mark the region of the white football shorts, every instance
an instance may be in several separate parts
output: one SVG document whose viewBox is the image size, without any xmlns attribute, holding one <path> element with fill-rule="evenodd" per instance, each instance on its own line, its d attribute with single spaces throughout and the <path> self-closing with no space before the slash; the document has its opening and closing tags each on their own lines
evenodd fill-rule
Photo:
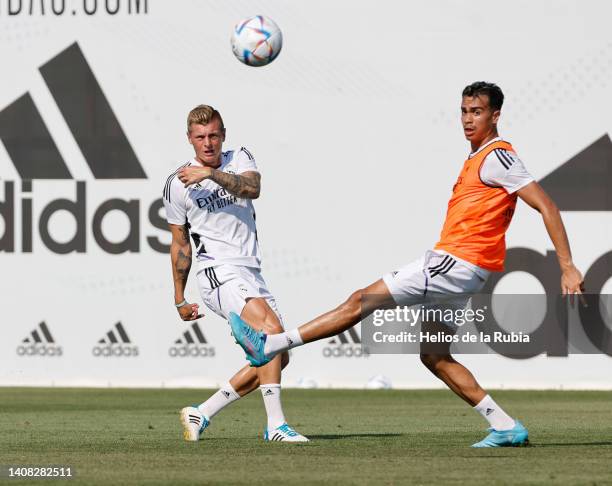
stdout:
<svg viewBox="0 0 612 486">
<path fill-rule="evenodd" d="M 412 306 L 421 304 L 425 309 L 457 310 L 465 308 L 471 296 L 479 292 L 486 282 L 486 278 L 476 272 L 472 265 L 448 254 L 434 251 L 427 251 L 424 256 L 403 267 L 396 271 L 386 274 L 382 278 L 398 306 Z M 455 322 L 446 320 L 441 323 L 454 328 Z M 489 274 L 485 270 L 479 273 Z"/>
<path fill-rule="evenodd" d="M 283 321 L 275 300 L 262 276 L 259 268 L 224 264 L 215 267 L 211 267 L 200 270 L 197 275 L 201 298 L 207 307 L 225 320 L 229 318 L 229 313 L 233 312 L 240 316 L 249 298 L 264 298 L 270 307 L 278 317 L 281 324 L 284 328 Z"/>
</svg>

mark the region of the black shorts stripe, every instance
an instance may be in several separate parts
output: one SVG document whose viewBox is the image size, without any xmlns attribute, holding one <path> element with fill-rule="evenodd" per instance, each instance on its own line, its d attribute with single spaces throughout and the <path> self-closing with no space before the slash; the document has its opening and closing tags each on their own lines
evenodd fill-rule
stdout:
<svg viewBox="0 0 612 486">
<path fill-rule="evenodd" d="M 208 280 L 211 288 L 212 289 L 216 288 L 214 283 L 212 280 L 209 272 L 210 268 L 206 268 L 205 270 L 204 268 L 204 273 Z"/>
<path fill-rule="evenodd" d="M 443 274 L 441 275 L 448 273 L 452 267 L 456 264 L 456 260 L 452 259 L 449 262 L 446 266 L 431 273 L 432 278 L 438 275 Z"/>
<path fill-rule="evenodd" d="M 445 255 L 442 261 L 442 262 L 437 265 L 429 267 L 428 268 L 429 272 L 434 271 L 441 267 L 445 265 L 450 257 L 449 255 Z"/>
<path fill-rule="evenodd" d="M 217 277 L 214 267 L 210 267 L 211 272 L 211 276 L 213 280 L 216 284 L 218 286 L 222 285 L 221 284 Z"/>
<path fill-rule="evenodd" d="M 455 260 L 451 263 L 452 264 L 445 269 L 445 270 L 440 272 L 440 274 L 445 274 L 449 273 L 451 269 L 455 266 L 456 262 Z"/>
<path fill-rule="evenodd" d="M 214 268 L 210 267 L 207 268 L 203 270 L 205 274 L 208 279 L 211 289 L 215 289 L 221 285 L 221 284 L 216 275 Z"/>
<path fill-rule="evenodd" d="M 454 260 L 450 260 L 447 265 L 435 271 L 430 273 L 430 275 L 433 279 L 436 275 L 444 274 L 455 264 Z"/>
</svg>

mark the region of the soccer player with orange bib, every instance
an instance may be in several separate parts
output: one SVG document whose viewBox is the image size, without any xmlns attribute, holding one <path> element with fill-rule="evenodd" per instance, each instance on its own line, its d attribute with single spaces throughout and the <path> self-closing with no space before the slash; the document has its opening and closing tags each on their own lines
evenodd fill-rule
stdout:
<svg viewBox="0 0 612 486">
<path fill-rule="evenodd" d="M 465 307 L 470 297 L 482 289 L 490 273 L 503 270 L 505 255 L 505 234 L 511 221 L 518 197 L 539 212 L 556 251 L 561 271 L 561 291 L 564 295 L 580 294 L 583 286 L 583 275 L 573 264 L 569 242 L 558 208 L 541 187 L 527 171 L 510 143 L 500 138 L 497 128 L 504 97 L 500 88 L 493 83 L 475 82 L 464 89 L 462 94 L 461 117 L 464 133 L 471 146 L 471 151 L 453 188 L 439 242 L 421 258 L 355 292 L 340 306 L 295 329 L 275 335 L 268 335 L 251 327 L 234 314 L 230 315 L 230 323 L 234 336 L 245 351 L 250 362 L 255 366 L 262 366 L 276 355 L 294 347 L 338 334 L 353 326 L 376 310 L 408 305 L 425 304 L 438 297 L 450 307 Z M 437 344 L 435 351 L 422 346 L 420 358 L 426 367 L 489 422 L 491 432 L 473 447 L 520 446 L 528 443 L 528 431 L 520 422 L 506 413 L 480 386 L 470 371 L 451 356 L 449 343 L 440 348 Z M 422 323 L 429 331 L 456 332 L 455 323 L 447 322 Z"/>
</svg>

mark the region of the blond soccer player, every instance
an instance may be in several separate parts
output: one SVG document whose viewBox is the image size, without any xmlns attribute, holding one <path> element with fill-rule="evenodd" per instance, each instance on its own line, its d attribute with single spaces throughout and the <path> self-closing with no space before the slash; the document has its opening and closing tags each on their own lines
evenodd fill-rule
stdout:
<svg viewBox="0 0 612 486">
<path fill-rule="evenodd" d="M 232 313 L 238 315 L 247 322 L 256 323 L 272 335 L 283 331 L 282 320 L 274 298 L 261 274 L 261 259 L 252 200 L 258 198 L 260 193 L 260 175 L 253 156 L 246 148 L 222 151 L 226 133 L 222 118 L 218 111 L 208 105 L 199 105 L 189 113 L 187 123 L 187 137 L 194 150 L 194 157 L 181 166 L 167 178 L 163 193 L 163 199 L 172 236 L 170 252 L 171 256 L 175 305 L 181 318 L 187 322 L 201 317 L 198 304 L 188 303 L 185 297 L 185 289 L 192 262 L 192 248 L 189 239 L 193 240 L 198 267 L 196 276 L 202 300 L 209 309 L 225 319 Z M 289 363 L 288 352 L 283 352 L 260 368 L 243 367 L 221 388 L 201 404 L 183 408 L 180 415 L 184 438 L 196 442 L 216 414 L 229 405 L 257 388 L 261 390 L 267 417 L 264 439 L 268 441 L 303 442 L 309 440 L 297 432 L 286 423 L 281 403 L 281 369 Z"/>
</svg>

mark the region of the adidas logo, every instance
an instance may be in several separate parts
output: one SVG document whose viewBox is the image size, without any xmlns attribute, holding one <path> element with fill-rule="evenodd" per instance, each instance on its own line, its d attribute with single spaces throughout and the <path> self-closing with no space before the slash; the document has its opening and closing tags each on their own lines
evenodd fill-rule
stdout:
<svg viewBox="0 0 612 486">
<path fill-rule="evenodd" d="M 63 180 L 71 182 L 75 179 L 31 95 L 27 92 L 0 111 L 0 139 L 21 181 L 17 188 L 14 181 L 4 181 L 4 196 L 0 203 L 0 216 L 4 221 L 4 233 L 0 238 L 0 251 L 15 253 L 16 239 L 22 234 L 20 252 L 32 253 L 36 235 L 46 248 L 58 254 L 87 252 L 87 230 L 91 228 L 93 239 L 102 250 L 112 254 L 140 251 L 140 201 L 131 194 L 130 201 L 123 199 L 124 190 L 95 207 L 87 199 L 87 182 L 75 181 L 75 198 L 60 198 L 48 202 L 32 201 L 32 196 L 45 192 L 44 185 L 37 183 L 35 192 L 33 181 Z M 38 68 L 43 80 L 61 114 L 69 132 L 87 164 L 87 171 L 97 180 L 121 179 L 126 180 L 148 179 L 146 174 L 119 121 L 78 44 L 74 43 Z M 125 239 L 105 236 L 102 221 L 108 213 L 122 212 L 129 220 L 129 233 Z M 71 214 L 77 226 L 73 235 L 55 235 L 49 231 L 50 221 L 55 213 L 63 210 Z M 163 203 L 161 197 L 151 203 L 148 209 L 149 221 L 153 228 L 164 230 L 165 220 L 158 215 Z M 153 251 L 167 253 L 170 249 L 157 236 L 144 239 Z M 33 208 L 40 208 L 36 215 Z M 60 140 L 64 144 L 72 141 Z"/>
<path fill-rule="evenodd" d="M 487 408 L 485 412 L 485 416 L 487 416 L 494 412 L 494 409 L 488 408 Z"/>
<path fill-rule="evenodd" d="M 286 340 L 288 345 L 291 346 L 294 342 L 290 337 L 286 336 Z"/>
<path fill-rule="evenodd" d="M 101 338 L 96 346 L 95 345 L 92 351 L 94 357 L 136 357 L 139 353 L 138 347 L 132 344 L 121 322 L 117 322 L 114 327 L 106 333 L 105 337 Z"/>
<path fill-rule="evenodd" d="M 147 179 L 146 175 L 119 122 L 78 44 L 75 42 L 42 66 L 39 70 L 70 131 L 81 151 L 95 179 Z M 44 179 L 69 179 L 73 178 L 31 95 L 28 91 L 0 112 L 0 137 L 20 177 L 25 180 Z M 112 140 L 102 139 L 93 132 L 99 134 L 112 134 Z M 30 139 L 31 133 L 36 133 L 36 144 L 32 144 Z M 44 163 L 40 163 L 40 155 L 44 153 Z M 23 131 L 23 126 L 29 126 L 29 131 Z"/>
<path fill-rule="evenodd" d="M 42 356 L 57 357 L 62 356 L 63 352 L 62 348 L 54 343 L 55 341 L 46 323 L 43 321 L 27 336 L 22 340 L 22 344 L 18 346 L 16 351 L 18 356 Z"/>
<path fill-rule="evenodd" d="M 368 357 L 369 353 L 366 347 L 363 347 L 361 339 L 354 326 L 346 331 L 330 339 L 327 344 L 329 344 L 323 348 L 323 356 L 328 358 L 351 357 L 359 358 L 360 357 Z"/>
<path fill-rule="evenodd" d="M 224 395 L 226 399 L 229 399 L 231 394 L 227 391 L 223 390 L 221 390 L 222 394 Z"/>
<path fill-rule="evenodd" d="M 268 388 L 264 394 L 263 396 L 269 396 L 274 394 L 273 390 L 269 388 Z"/>
<path fill-rule="evenodd" d="M 183 333 L 181 338 L 177 339 L 169 349 L 169 356 L 174 358 L 177 357 L 201 357 L 203 358 L 215 356 L 215 348 L 209 345 L 197 321 L 191 325 L 191 328 Z"/>
</svg>

